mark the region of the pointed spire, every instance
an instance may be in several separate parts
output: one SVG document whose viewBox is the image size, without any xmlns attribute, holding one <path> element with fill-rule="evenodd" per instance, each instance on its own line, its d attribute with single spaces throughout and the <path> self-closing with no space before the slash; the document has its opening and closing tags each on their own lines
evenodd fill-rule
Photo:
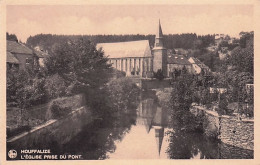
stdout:
<svg viewBox="0 0 260 165">
<path fill-rule="evenodd" d="M 163 38 L 162 27 L 161 29 L 160 18 L 159 20 L 159 26 L 156 34 L 156 38 Z"/>
<path fill-rule="evenodd" d="M 156 49 L 160 48 L 164 49 L 163 42 L 163 35 L 161 26 L 160 22 L 160 18 L 159 20 L 159 24 L 158 28 L 156 32 L 155 41 L 154 49 Z"/>
<path fill-rule="evenodd" d="M 159 157 L 160 155 L 161 149 L 163 141 L 164 135 L 164 128 L 162 127 L 158 127 L 160 128 L 156 127 L 155 130 L 155 135 L 157 146 Z"/>
</svg>

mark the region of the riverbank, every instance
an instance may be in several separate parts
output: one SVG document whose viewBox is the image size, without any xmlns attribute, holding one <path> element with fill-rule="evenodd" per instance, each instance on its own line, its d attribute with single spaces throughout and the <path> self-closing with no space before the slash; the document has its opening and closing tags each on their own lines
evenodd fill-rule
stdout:
<svg viewBox="0 0 260 165">
<path fill-rule="evenodd" d="M 203 120 L 203 129 L 206 135 L 209 136 L 216 136 L 214 137 L 220 140 L 224 143 L 245 149 L 254 150 L 254 120 L 250 119 L 240 119 L 232 116 L 222 115 L 218 115 L 218 113 L 208 110 L 207 109 L 200 106 L 195 106 L 191 107 L 191 112 L 196 116 L 200 116 Z"/>
<path fill-rule="evenodd" d="M 7 150 L 12 149 L 16 149 L 14 150 L 19 151 L 22 149 L 33 149 L 44 148 L 48 147 L 52 151 L 58 151 L 61 146 L 66 143 L 70 141 L 75 135 L 82 131 L 83 126 L 92 122 L 93 120 L 92 114 L 90 110 L 85 106 L 83 106 L 73 111 L 64 117 L 60 119 L 53 119 L 49 120 L 45 123 L 34 128 L 27 132 L 22 133 L 7 140 Z"/>
<path fill-rule="evenodd" d="M 12 137 L 20 134 L 24 132 L 27 132 L 35 128 L 45 124 L 47 122 L 52 119 L 56 119 L 63 116 L 57 112 L 63 112 L 64 115 L 69 113 L 81 107 L 86 105 L 85 100 L 85 95 L 83 94 L 77 94 L 77 95 L 65 97 L 54 99 L 49 102 L 45 104 L 41 104 L 36 106 L 31 107 L 22 111 L 18 108 L 7 108 L 7 138 L 11 138 Z M 65 112 L 64 108 L 67 108 L 68 112 L 64 113 Z M 57 105 L 54 108 L 53 105 Z"/>
<path fill-rule="evenodd" d="M 199 117 L 201 120 L 202 128 L 205 135 L 212 138 L 218 139 L 222 142 L 229 145 L 249 150 L 254 150 L 254 120 L 244 119 L 241 120 L 234 117 L 229 116 L 225 115 L 220 116 L 217 112 L 211 111 L 199 106 L 191 106 L 190 111 L 195 117 Z M 163 89 L 156 89 L 156 94 L 161 105 L 168 107 L 169 107 L 169 103 L 171 96 L 172 89 L 170 88 L 167 88 Z"/>
</svg>

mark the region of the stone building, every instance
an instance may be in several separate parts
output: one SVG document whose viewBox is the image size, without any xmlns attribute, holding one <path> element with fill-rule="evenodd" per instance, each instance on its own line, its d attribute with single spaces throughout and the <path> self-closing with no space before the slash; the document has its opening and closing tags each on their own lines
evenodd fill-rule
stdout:
<svg viewBox="0 0 260 165">
<path fill-rule="evenodd" d="M 174 71 L 175 69 L 178 70 L 182 70 L 184 67 L 188 70 L 187 71 L 191 73 L 192 71 L 192 65 L 184 55 L 172 54 L 173 55 L 168 55 L 167 60 L 167 77 L 171 77 L 171 75 Z"/>
<path fill-rule="evenodd" d="M 118 70 L 126 72 L 127 77 L 128 76 L 138 76 L 143 77 L 150 76 L 152 75 L 153 65 L 153 58 L 151 50 L 149 45 L 149 41 L 147 40 L 142 40 L 138 41 L 123 42 L 111 43 L 103 43 L 97 44 L 97 49 L 101 48 L 105 51 L 105 55 L 108 56 L 109 60 L 108 62 L 115 68 Z"/>
<path fill-rule="evenodd" d="M 111 63 L 113 67 L 121 71 L 125 71 L 127 76 L 149 77 L 153 77 L 153 72 L 157 72 L 160 68 L 162 70 L 165 76 L 167 76 L 167 50 L 164 46 L 163 41 L 163 35 L 161 25 L 159 20 L 159 24 L 155 39 L 155 44 L 153 49 L 151 50 L 148 40 L 132 41 L 127 42 L 107 43 L 97 43 L 97 49 L 101 48 L 104 50 L 105 54 L 109 59 L 109 63 Z"/>
</svg>

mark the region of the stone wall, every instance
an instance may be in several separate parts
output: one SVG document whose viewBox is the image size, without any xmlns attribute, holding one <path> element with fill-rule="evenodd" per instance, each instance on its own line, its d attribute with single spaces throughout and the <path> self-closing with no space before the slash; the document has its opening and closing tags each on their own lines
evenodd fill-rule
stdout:
<svg viewBox="0 0 260 165">
<path fill-rule="evenodd" d="M 194 115 L 198 116 L 198 115 L 202 117 L 203 121 L 203 127 L 204 131 L 207 136 L 215 137 L 219 139 L 224 143 L 241 148 L 250 150 L 254 150 L 254 121 L 252 120 L 241 119 L 241 120 L 234 117 L 228 116 L 222 115 L 224 116 L 219 116 L 216 112 L 210 111 L 202 107 L 196 106 L 191 107 L 191 111 Z"/>
<path fill-rule="evenodd" d="M 221 141 L 227 144 L 230 144 L 241 148 L 254 150 L 254 121 L 250 120 L 241 120 L 233 119 L 226 117 L 221 117 L 221 121 L 220 136 Z"/>
<path fill-rule="evenodd" d="M 48 149 L 55 150 L 59 151 L 60 146 L 61 146 L 66 143 L 72 138 L 80 132 L 85 125 L 89 123 L 93 120 L 92 118 L 91 111 L 87 108 L 84 106 L 82 107 L 77 109 L 72 112 L 65 117 L 57 120 L 50 120 L 43 124 L 29 131 L 17 136 L 13 137 L 12 138 L 7 140 L 7 150 L 12 149 L 14 149 L 18 151 L 21 149 Z"/>
</svg>

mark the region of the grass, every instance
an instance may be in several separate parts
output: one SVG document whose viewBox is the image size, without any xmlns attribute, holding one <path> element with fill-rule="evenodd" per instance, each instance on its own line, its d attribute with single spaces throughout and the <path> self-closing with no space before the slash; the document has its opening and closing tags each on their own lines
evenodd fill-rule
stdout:
<svg viewBox="0 0 260 165">
<path fill-rule="evenodd" d="M 47 110 L 47 105 L 45 104 L 38 106 L 27 110 L 23 112 L 21 117 L 21 112 L 19 108 L 13 107 L 8 107 L 7 110 L 7 136 L 9 139 L 9 137 L 17 135 L 25 131 L 27 131 L 31 129 L 31 128 L 41 124 L 45 122 L 45 114 Z"/>
</svg>

